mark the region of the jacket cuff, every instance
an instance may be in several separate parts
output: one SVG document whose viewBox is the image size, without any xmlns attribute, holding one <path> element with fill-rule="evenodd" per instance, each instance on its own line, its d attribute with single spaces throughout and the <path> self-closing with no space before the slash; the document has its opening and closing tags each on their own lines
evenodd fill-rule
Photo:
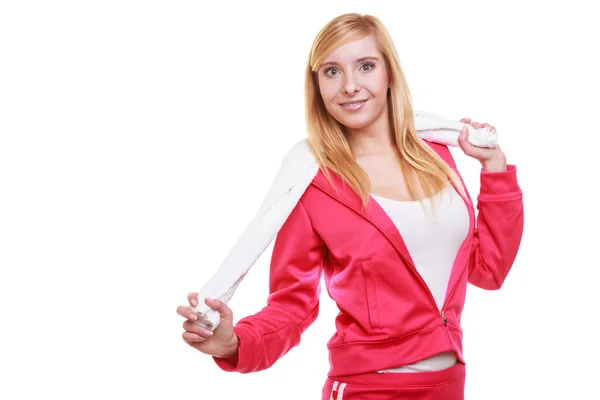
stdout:
<svg viewBox="0 0 600 400">
<path fill-rule="evenodd" d="M 238 352 L 236 355 L 226 358 L 213 357 L 213 359 L 219 368 L 227 372 L 237 372 L 244 373 L 251 372 L 254 366 L 259 345 L 259 341 L 251 328 L 242 324 L 239 324 L 233 327 L 234 332 L 238 337 L 239 341 Z"/>
<path fill-rule="evenodd" d="M 481 169 L 480 178 L 480 195 L 487 196 L 515 194 L 520 194 L 521 190 L 517 178 L 517 170 L 515 165 L 509 164 L 506 171 L 496 172 L 487 172 Z"/>
</svg>

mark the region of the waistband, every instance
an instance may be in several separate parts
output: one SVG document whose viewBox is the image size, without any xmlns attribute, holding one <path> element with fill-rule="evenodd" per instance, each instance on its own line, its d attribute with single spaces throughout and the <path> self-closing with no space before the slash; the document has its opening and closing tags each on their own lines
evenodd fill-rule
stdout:
<svg viewBox="0 0 600 400">
<path fill-rule="evenodd" d="M 349 384 L 375 387 L 420 386 L 431 386 L 442 385 L 460 378 L 466 374 L 466 365 L 460 362 L 449 368 L 437 371 L 425 372 L 389 372 L 383 373 L 375 372 L 344 376 L 330 376 L 329 379 L 333 381 L 343 382 Z"/>
<path fill-rule="evenodd" d="M 440 324 L 432 328 L 414 333 L 392 341 L 387 340 L 376 342 L 344 343 L 340 345 L 329 347 L 329 353 L 330 369 L 328 373 L 328 377 L 344 377 L 365 374 L 400 365 L 408 365 L 425 358 L 447 351 L 454 351 L 460 363 L 465 364 L 462 354 L 462 337 L 459 330 Z"/>
</svg>

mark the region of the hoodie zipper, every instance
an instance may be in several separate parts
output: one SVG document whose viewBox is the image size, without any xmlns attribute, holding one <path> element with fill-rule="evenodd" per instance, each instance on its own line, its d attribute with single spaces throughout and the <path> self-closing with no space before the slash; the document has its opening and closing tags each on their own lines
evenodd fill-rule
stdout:
<svg viewBox="0 0 600 400">
<path fill-rule="evenodd" d="M 439 312 L 441 313 L 440 314 L 442 318 L 444 325 L 447 325 L 448 323 L 447 319 L 445 318 L 443 310 Z"/>
<path fill-rule="evenodd" d="M 462 184 L 465 189 L 465 193 L 466 197 L 463 197 L 453 183 L 452 185 L 466 205 L 469 216 L 469 228 L 467 236 L 459 248 L 457 256 L 461 251 L 467 240 L 471 238 L 476 228 L 475 206 L 470 199 L 470 197 L 466 191 L 466 186 L 457 169 L 454 166 L 453 169 L 459 177 Z M 449 301 L 452 297 L 455 291 L 461 276 L 463 273 L 465 268 L 468 264 L 469 260 L 469 253 L 467 258 L 459 270 L 454 283 L 450 290 L 446 295 L 440 311 L 440 314 L 444 324 L 447 326 L 448 322 L 444 315 L 444 311 Z"/>
</svg>

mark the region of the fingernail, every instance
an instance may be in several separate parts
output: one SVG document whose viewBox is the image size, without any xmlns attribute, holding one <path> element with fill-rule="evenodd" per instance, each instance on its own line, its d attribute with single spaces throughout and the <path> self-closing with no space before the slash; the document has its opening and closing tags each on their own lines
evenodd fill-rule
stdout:
<svg viewBox="0 0 600 400">
<path fill-rule="evenodd" d="M 212 336 L 213 334 L 213 332 L 208 330 L 204 330 L 204 334 L 208 336 Z"/>
<path fill-rule="evenodd" d="M 197 317 L 196 314 L 191 314 L 189 318 L 190 319 L 194 321 L 198 318 Z"/>
<path fill-rule="evenodd" d="M 197 301 L 194 299 L 192 299 L 191 302 L 192 306 L 197 306 Z"/>
</svg>

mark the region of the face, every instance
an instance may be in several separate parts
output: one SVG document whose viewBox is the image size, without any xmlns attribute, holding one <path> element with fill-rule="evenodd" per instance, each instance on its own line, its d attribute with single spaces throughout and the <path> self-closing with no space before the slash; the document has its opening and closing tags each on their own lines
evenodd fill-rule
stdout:
<svg viewBox="0 0 600 400">
<path fill-rule="evenodd" d="M 318 80 L 320 92 L 327 110 L 340 123 L 350 129 L 355 130 L 368 128 L 382 119 L 387 120 L 387 91 L 389 83 L 387 68 L 382 54 L 377 48 L 374 36 L 368 36 L 361 39 L 342 45 L 331 53 L 324 61 L 318 72 Z"/>
</svg>

